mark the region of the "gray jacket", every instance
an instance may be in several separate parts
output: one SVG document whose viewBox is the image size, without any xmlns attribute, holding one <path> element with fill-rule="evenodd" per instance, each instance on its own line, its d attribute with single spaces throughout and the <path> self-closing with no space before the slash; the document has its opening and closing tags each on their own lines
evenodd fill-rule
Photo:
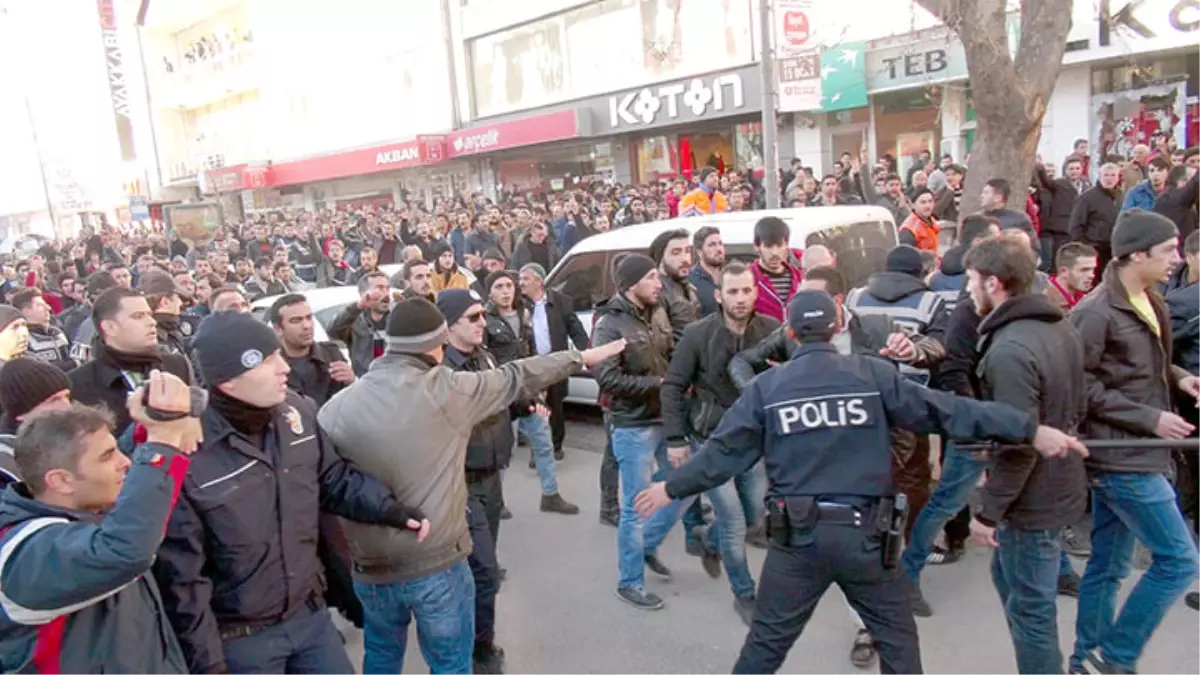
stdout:
<svg viewBox="0 0 1200 675">
<path fill-rule="evenodd" d="M 376 360 L 364 376 L 328 401 L 318 414 L 318 422 L 344 455 L 362 471 L 386 484 L 400 502 L 420 508 L 433 526 L 427 539 L 419 544 L 411 537 L 389 528 L 348 521 L 343 522 L 355 565 L 355 577 L 370 584 L 408 581 L 433 574 L 465 559 L 472 549 L 466 518 L 467 490 L 464 473 L 467 445 L 474 427 L 522 398 L 529 398 L 584 368 L 578 352 L 560 352 L 514 361 L 487 372 L 454 372 L 424 356 L 388 353 Z"/>
</svg>

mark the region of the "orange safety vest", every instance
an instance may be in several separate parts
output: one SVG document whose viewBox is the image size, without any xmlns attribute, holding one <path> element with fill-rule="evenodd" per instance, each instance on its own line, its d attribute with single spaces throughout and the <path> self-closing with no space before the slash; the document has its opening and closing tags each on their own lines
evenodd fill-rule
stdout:
<svg viewBox="0 0 1200 675">
<path fill-rule="evenodd" d="M 926 221 L 921 219 L 914 211 L 905 221 L 900 230 L 910 232 L 915 239 L 917 249 L 930 251 L 936 254 L 939 249 L 938 228 L 933 220 Z"/>
</svg>

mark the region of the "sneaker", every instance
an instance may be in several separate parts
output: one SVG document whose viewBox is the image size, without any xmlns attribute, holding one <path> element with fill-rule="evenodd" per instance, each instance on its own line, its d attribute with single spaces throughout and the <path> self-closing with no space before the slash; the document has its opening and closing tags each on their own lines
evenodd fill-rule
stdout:
<svg viewBox="0 0 1200 675">
<path fill-rule="evenodd" d="M 704 570 L 711 578 L 716 579 L 720 578 L 721 574 L 721 558 L 718 552 L 706 550 L 701 557 L 701 563 Z"/>
<path fill-rule="evenodd" d="M 702 540 L 693 536 L 687 536 L 685 546 L 685 551 L 687 555 L 697 557 L 703 557 L 705 554 L 706 548 Z"/>
<path fill-rule="evenodd" d="M 510 510 L 506 506 L 502 506 L 499 516 L 501 520 L 509 520 L 513 518 L 513 515 Z"/>
<path fill-rule="evenodd" d="M 1066 527 L 1062 537 L 1064 551 L 1069 555 L 1074 557 L 1087 558 L 1091 556 L 1091 549 L 1090 540 L 1082 533 L 1071 527 Z"/>
<path fill-rule="evenodd" d="M 746 596 L 736 597 L 734 603 L 734 609 L 748 628 L 751 627 L 752 620 L 756 605 L 756 596 L 752 594 Z"/>
<path fill-rule="evenodd" d="M 914 616 L 921 617 L 931 617 L 933 613 L 931 607 L 924 598 L 920 587 L 919 582 L 910 582 L 910 601 Z"/>
<path fill-rule="evenodd" d="M 1200 610 L 1200 592 L 1188 592 L 1185 598 L 1185 602 L 1188 607 L 1194 610 Z"/>
<path fill-rule="evenodd" d="M 479 674 L 494 674 L 499 675 L 504 673 L 505 661 L 505 654 L 503 649 L 493 644 L 480 644 L 475 647 L 472 655 L 473 667 L 473 672 Z"/>
<path fill-rule="evenodd" d="M 872 636 L 866 628 L 858 630 L 850 652 L 850 660 L 852 664 L 859 668 L 865 668 L 869 667 L 876 657 L 876 649 Z"/>
<path fill-rule="evenodd" d="M 656 555 L 646 554 L 644 557 L 645 566 L 655 573 L 662 577 L 671 578 L 671 571 L 658 559 Z"/>
<path fill-rule="evenodd" d="M 619 526 L 619 514 L 616 510 L 608 511 L 602 509 L 600 513 L 599 520 L 600 524 L 616 528 Z"/>
<path fill-rule="evenodd" d="M 657 610 L 663 608 L 664 604 L 661 598 L 639 586 L 639 587 L 618 588 L 617 593 L 618 597 L 629 604 L 637 608 L 645 610 Z"/>
<path fill-rule="evenodd" d="M 562 449 L 556 449 L 554 452 L 554 459 L 557 461 L 561 461 L 566 457 Z"/>
<path fill-rule="evenodd" d="M 541 498 L 540 510 L 543 512 L 557 513 L 567 515 L 574 515 L 579 513 L 579 507 L 564 500 L 558 493 L 551 495 L 543 495 Z"/>
<path fill-rule="evenodd" d="M 927 564 L 934 565 L 948 565 L 959 561 L 964 556 L 964 549 L 961 547 L 952 547 L 950 548 L 934 547 L 927 557 Z"/>
<path fill-rule="evenodd" d="M 761 549 L 768 549 L 768 541 L 764 527 L 756 527 L 747 531 L 745 539 L 745 544 Z"/>
<path fill-rule="evenodd" d="M 1073 570 L 1065 574 L 1059 576 L 1057 582 L 1057 591 L 1058 595 L 1079 598 L 1080 590 L 1081 577 Z"/>
<path fill-rule="evenodd" d="M 1121 674 L 1135 672 L 1106 661 L 1101 655 L 1099 649 L 1095 649 L 1088 654 L 1081 665 L 1083 673 L 1104 674 Z"/>
</svg>

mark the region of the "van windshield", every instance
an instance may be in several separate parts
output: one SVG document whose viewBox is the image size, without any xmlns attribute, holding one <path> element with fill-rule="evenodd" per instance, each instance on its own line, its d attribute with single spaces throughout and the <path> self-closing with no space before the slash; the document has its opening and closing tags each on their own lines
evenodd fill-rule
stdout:
<svg viewBox="0 0 1200 675">
<path fill-rule="evenodd" d="M 896 244 L 895 224 L 885 221 L 864 221 L 835 227 L 811 233 L 806 239 L 805 246 L 824 245 L 834 254 L 839 272 L 843 275 L 848 289 L 864 285 L 871 274 L 884 271 L 886 255 Z"/>
</svg>

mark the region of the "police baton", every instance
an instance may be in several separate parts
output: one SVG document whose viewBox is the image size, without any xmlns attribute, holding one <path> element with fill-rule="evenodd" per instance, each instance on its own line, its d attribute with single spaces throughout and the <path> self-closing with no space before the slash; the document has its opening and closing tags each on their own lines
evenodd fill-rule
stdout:
<svg viewBox="0 0 1200 675">
<path fill-rule="evenodd" d="M 1182 439 L 1078 439 L 1089 451 L 1112 449 L 1169 449 L 1200 450 L 1200 438 L 1193 437 Z M 984 442 L 960 444 L 955 442 L 953 448 L 978 455 L 986 455 L 997 451 L 1003 448 L 1020 447 L 1029 447 L 1030 444 L 1008 444 L 996 442 Z"/>
</svg>

